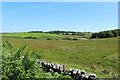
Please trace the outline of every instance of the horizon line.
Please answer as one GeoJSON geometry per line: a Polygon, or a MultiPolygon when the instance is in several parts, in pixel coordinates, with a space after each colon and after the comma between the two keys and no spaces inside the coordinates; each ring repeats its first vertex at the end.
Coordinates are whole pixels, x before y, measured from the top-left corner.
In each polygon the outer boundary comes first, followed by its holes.
{"type": "Polygon", "coordinates": [[[17,31],[13,32],[5,31],[2,32],[1,30],[0,33],[27,33],[31,31],[41,31],[45,32],[54,31],[65,31],[78,32],[86,32],[95,33],[105,31],[115,30],[119,29],[118,27],[117,29],[113,29],[107,30],[109,29],[105,30],[101,30],[96,32],[97,31],[91,32],[93,31],[78,31],[66,30],[51,30],[47,31],[39,30],[35,30],[23,31],[17,31]]]}

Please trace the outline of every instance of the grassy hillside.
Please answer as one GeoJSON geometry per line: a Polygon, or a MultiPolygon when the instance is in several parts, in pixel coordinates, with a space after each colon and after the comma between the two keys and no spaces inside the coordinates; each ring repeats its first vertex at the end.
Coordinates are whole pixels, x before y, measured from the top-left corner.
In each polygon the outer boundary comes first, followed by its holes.
{"type": "Polygon", "coordinates": [[[62,36],[54,34],[44,33],[6,33],[4,34],[0,34],[0,36],[14,38],[20,38],[31,37],[29,36],[33,37],[37,37],[39,39],[49,39],[47,38],[54,39],[62,39],[62,36]]]}
{"type": "Polygon", "coordinates": [[[31,37],[35,37],[39,39],[49,39],[56,40],[60,40],[68,38],[73,39],[79,39],[83,37],[85,38],[89,38],[92,34],[93,33],[86,33],[84,32],[85,35],[84,36],[76,35],[60,35],[56,34],[44,33],[8,33],[0,34],[0,36],[4,37],[15,38],[20,38],[31,37]]]}
{"type": "MultiPolygon", "coordinates": [[[[26,44],[28,46],[26,50],[26,52],[29,51],[34,51],[38,52],[41,51],[45,53],[42,59],[43,60],[52,62],[56,62],[61,64],[65,64],[67,67],[68,68],[74,68],[83,69],[87,71],[88,72],[92,72],[97,74],[99,78],[104,78],[108,77],[108,78],[112,77],[116,77],[118,75],[117,71],[118,67],[118,39],[117,37],[115,38],[102,39],[84,40],[79,40],[75,41],[71,40],[49,40],[31,39],[25,39],[11,38],[3,37],[3,42],[6,41],[10,41],[13,45],[16,49],[16,47],[20,47],[26,44]]],[[[15,36],[21,36],[21,34],[17,35],[15,36]]],[[[13,35],[15,35],[14,33],[13,35]]],[[[4,35],[5,37],[5,34],[4,35]]]]}

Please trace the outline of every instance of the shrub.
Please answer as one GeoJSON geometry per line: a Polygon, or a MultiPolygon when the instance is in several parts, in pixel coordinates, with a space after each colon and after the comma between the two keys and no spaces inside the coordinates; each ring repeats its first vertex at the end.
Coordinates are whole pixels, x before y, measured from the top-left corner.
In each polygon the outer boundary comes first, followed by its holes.
{"type": "Polygon", "coordinates": [[[72,40],[79,40],[76,38],[74,39],[72,40]]]}
{"type": "Polygon", "coordinates": [[[72,40],[68,37],[64,38],[62,39],[64,40],[72,40]]]}
{"type": "Polygon", "coordinates": [[[48,38],[47,40],[53,40],[49,38],[48,38]]]}
{"type": "Polygon", "coordinates": [[[30,37],[24,37],[24,39],[39,39],[37,37],[33,37],[29,36],[30,37]]]}
{"type": "Polygon", "coordinates": [[[106,38],[115,37],[119,36],[120,30],[120,29],[115,29],[117,30],[104,31],[97,33],[93,33],[90,38],[106,38]]]}
{"type": "MultiPolygon", "coordinates": [[[[7,50],[10,48],[3,46],[2,57],[3,57],[2,60],[2,67],[1,65],[2,69],[2,73],[3,77],[1,78],[6,79],[15,80],[19,78],[31,78],[29,77],[34,78],[36,78],[36,76],[39,76],[40,72],[41,74],[43,70],[42,69],[37,63],[36,61],[38,58],[39,57],[35,55],[37,54],[31,53],[26,53],[22,59],[21,54],[22,54],[24,50],[27,46],[26,45],[21,48],[16,49],[18,50],[13,50],[15,49],[11,48],[11,53],[8,52],[7,54],[6,51],[7,50]]],[[[8,43],[8,47],[9,46],[8,42],[4,42],[6,43],[2,44],[7,46],[8,43]]]]}
{"type": "Polygon", "coordinates": [[[25,51],[23,50],[27,47],[26,45],[20,48],[16,49],[14,49],[12,45],[11,46],[10,42],[7,42],[7,41],[3,43],[2,48],[3,46],[2,51],[2,64],[1,62],[0,66],[2,70],[0,70],[0,72],[2,75],[2,80],[17,80],[23,78],[21,79],[25,78],[28,79],[43,78],[59,78],[59,76],[62,76],[63,78],[67,76],[66,75],[60,74],[57,73],[57,74],[52,75],[52,73],[47,73],[43,72],[43,70],[39,65],[37,62],[37,59],[41,59],[42,55],[41,54],[43,53],[39,52],[41,53],[31,52],[32,53],[28,52],[23,56],[20,55],[25,51]]]}

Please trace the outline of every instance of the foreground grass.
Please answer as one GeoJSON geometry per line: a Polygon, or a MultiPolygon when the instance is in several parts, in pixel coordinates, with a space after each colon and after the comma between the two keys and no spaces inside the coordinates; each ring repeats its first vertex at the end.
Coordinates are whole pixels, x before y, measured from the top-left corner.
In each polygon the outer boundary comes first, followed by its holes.
{"type": "MultiPolygon", "coordinates": [[[[26,44],[29,47],[26,49],[26,53],[28,51],[41,51],[45,53],[42,59],[43,60],[47,61],[54,62],[66,65],[68,69],[70,68],[74,68],[83,69],[87,71],[88,72],[96,73],[97,74],[99,78],[105,78],[116,77],[118,73],[117,74],[118,66],[118,38],[101,39],[87,40],[79,40],[75,41],[71,40],[48,40],[30,39],[25,39],[9,38],[3,37],[3,42],[5,41],[9,41],[13,44],[15,48],[18,47],[20,47],[26,44]]],[[[23,53],[22,55],[24,55],[23,53]]]]}

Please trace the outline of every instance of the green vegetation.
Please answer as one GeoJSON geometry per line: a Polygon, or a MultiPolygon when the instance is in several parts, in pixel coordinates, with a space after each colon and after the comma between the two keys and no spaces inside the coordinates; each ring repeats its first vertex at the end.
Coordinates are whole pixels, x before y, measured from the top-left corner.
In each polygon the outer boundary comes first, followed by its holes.
{"type": "Polygon", "coordinates": [[[91,37],[89,36],[93,33],[87,32],[80,32],[68,31],[62,31],[57,30],[53,31],[49,31],[47,32],[39,31],[31,31],[27,33],[48,33],[53,34],[66,35],[78,35],[84,37],[91,37]]]}
{"type": "Polygon", "coordinates": [[[62,36],[54,34],[44,33],[3,33],[5,34],[1,34],[0,36],[4,37],[17,38],[23,38],[32,37],[30,38],[31,40],[33,36],[35,38],[42,39],[49,39],[47,38],[54,39],[62,39],[62,36]]]}
{"type": "Polygon", "coordinates": [[[97,33],[93,33],[91,37],[92,38],[107,38],[120,36],[120,29],[117,29],[115,30],[104,31],[97,33]]]}
{"type": "Polygon", "coordinates": [[[62,80],[67,78],[71,78],[70,76],[66,75],[63,73],[64,74],[53,73],[49,73],[43,72],[43,70],[39,65],[37,62],[37,59],[41,59],[42,56],[41,53],[32,52],[30,53],[31,52],[24,53],[24,49],[26,48],[26,45],[22,47],[17,49],[13,48],[13,47],[9,42],[5,41],[2,46],[2,53],[0,53],[0,56],[2,56],[2,64],[0,64],[0,66],[2,70],[0,70],[2,74],[2,80],[11,80],[26,79],[32,79],[47,78],[58,78],[62,79],[62,80]],[[24,56],[21,55],[24,54],[24,56]]]}
{"type": "Polygon", "coordinates": [[[9,41],[13,44],[14,48],[20,47],[26,44],[27,45],[28,45],[27,49],[25,49],[24,53],[20,55],[25,55],[25,53],[29,51],[29,52],[36,51],[35,55],[36,54],[40,52],[45,53],[41,60],[49,61],[50,62],[62,64],[66,65],[68,69],[71,68],[77,68],[82,70],[83,69],[87,71],[88,72],[92,73],[96,73],[99,78],[108,78],[117,77],[118,75],[118,42],[118,38],[111,38],[105,39],[107,38],[100,39],[82,40],[49,40],[31,39],[25,39],[11,38],[3,37],[3,42],[5,41],[9,41]]]}
{"type": "Polygon", "coordinates": [[[90,37],[92,33],[84,32],[85,33],[81,32],[73,32],[67,31],[69,32],[65,31],[52,31],[48,32],[36,31],[30,31],[32,32],[24,33],[6,33],[0,34],[0,36],[5,37],[13,38],[17,38],[32,39],[39,39],[44,40],[42,39],[47,40],[68,40],[68,39],[65,38],[69,38],[69,40],[80,40],[78,39],[83,38],[88,38],[86,39],[90,38],[90,37]]]}
{"type": "MultiPolygon", "coordinates": [[[[13,59],[14,59],[15,55],[18,57],[20,57],[17,53],[16,48],[23,46],[22,48],[18,49],[18,53],[20,49],[24,49],[25,47],[24,45],[28,45],[27,49],[24,50],[24,53],[20,51],[20,55],[27,56],[25,55],[29,54],[29,57],[34,59],[34,60],[39,58],[42,60],[43,60],[56,63],[63,64],[67,66],[67,69],[72,68],[84,69],[85,70],[88,72],[91,72],[97,74],[98,77],[101,78],[108,78],[117,77],[118,75],[118,36],[120,36],[120,30],[118,29],[114,30],[104,31],[97,33],[92,33],[94,34],[87,32],[82,33],[80,32],[60,31],[52,31],[48,32],[38,31],[33,31],[26,33],[8,33],[0,34],[0,35],[2,38],[3,42],[6,41],[10,41],[13,45],[15,47],[12,47],[12,45],[6,42],[9,46],[6,46],[5,44],[2,46],[6,47],[3,51],[3,56],[6,56],[4,61],[3,62],[7,60],[9,63],[6,64],[6,61],[4,65],[9,65],[11,61],[10,60],[13,59]],[[39,54],[44,53],[45,53],[43,57],[39,57],[42,56],[39,54]],[[115,37],[116,38],[111,38],[111,37],[115,37]],[[6,49],[7,48],[9,49],[6,50],[6,49]],[[7,57],[8,59],[8,60],[6,59],[7,57]],[[91,39],[94,38],[96,39],[91,39]]],[[[21,58],[17,58],[16,59],[15,61],[18,60],[20,59],[21,61],[23,63],[21,59],[21,58]]],[[[23,65],[25,64],[20,64],[17,66],[25,66],[23,65]]],[[[14,63],[11,63],[17,65],[16,63],[17,62],[12,61],[14,63]]],[[[3,69],[9,68],[11,68],[7,66],[7,67],[3,69]]],[[[28,74],[26,74],[30,76],[32,75],[28,74]]],[[[41,68],[40,71],[42,71],[41,68]]],[[[37,63],[32,63],[35,64],[37,63]]]]}

